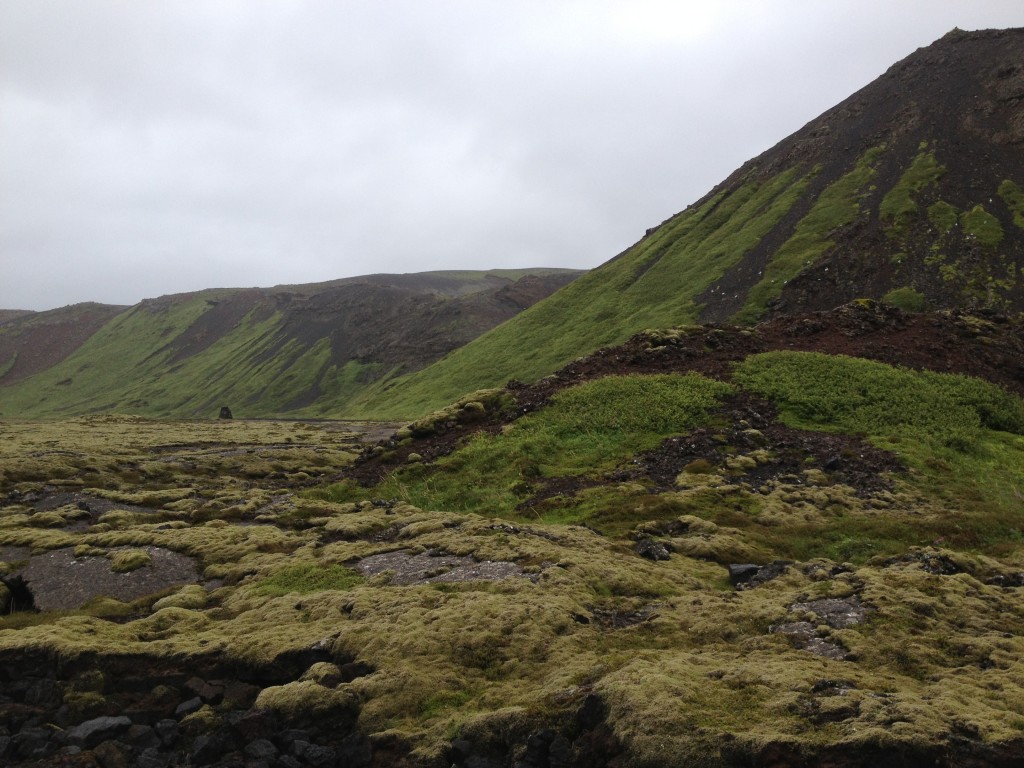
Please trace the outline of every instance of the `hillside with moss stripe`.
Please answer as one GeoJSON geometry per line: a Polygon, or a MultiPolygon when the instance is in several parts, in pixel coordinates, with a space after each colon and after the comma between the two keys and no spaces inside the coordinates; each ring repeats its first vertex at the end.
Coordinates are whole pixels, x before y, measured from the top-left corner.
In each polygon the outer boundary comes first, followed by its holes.
{"type": "Polygon", "coordinates": [[[620,343],[639,330],[708,321],[749,324],[768,318],[831,308],[859,298],[884,299],[907,309],[982,308],[1011,313],[1024,311],[1024,206],[1021,149],[1024,144],[1024,70],[1020,58],[1024,29],[965,33],[957,30],[893,66],[888,72],[771,149],[745,164],[707,196],[652,230],[636,244],[567,288],[424,370],[367,390],[350,405],[357,414],[411,417],[440,406],[467,391],[516,379],[531,381],[605,345],[620,343]]]}
{"type": "Polygon", "coordinates": [[[751,325],[768,319],[833,308],[858,299],[883,300],[906,310],[967,309],[1012,314],[1024,311],[1024,171],[1020,161],[1024,138],[1024,29],[950,33],[894,65],[882,76],[740,168],[698,201],[649,231],[638,243],[574,282],[575,273],[544,270],[451,271],[400,276],[374,275],[317,285],[211,292],[144,302],[104,327],[97,314],[81,323],[13,314],[0,325],[0,413],[32,417],[113,411],[161,416],[207,414],[226,404],[244,416],[414,418],[481,388],[537,379],[598,348],[624,342],[638,331],[707,322],[751,325]]]}

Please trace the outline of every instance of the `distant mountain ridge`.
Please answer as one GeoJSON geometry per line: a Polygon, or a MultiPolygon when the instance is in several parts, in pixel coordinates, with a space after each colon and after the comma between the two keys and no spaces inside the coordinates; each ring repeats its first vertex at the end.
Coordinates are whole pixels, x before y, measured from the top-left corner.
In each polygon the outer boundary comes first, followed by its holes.
{"type": "Polygon", "coordinates": [[[952,32],[893,66],[879,78],[736,171],[697,202],[649,231],[639,242],[555,295],[422,371],[368,390],[351,405],[358,413],[412,416],[437,408],[476,388],[500,385],[511,378],[531,381],[599,347],[621,343],[640,330],[701,322],[753,323],[766,318],[829,309],[859,298],[883,299],[905,309],[980,308],[1012,313],[1024,311],[1024,71],[1024,29],[952,32]]]}
{"type": "Polygon", "coordinates": [[[230,405],[240,415],[336,415],[352,395],[378,379],[418,369],[521,311],[578,276],[578,271],[542,268],[521,270],[447,271],[348,278],[321,284],[243,289],[216,289],[147,299],[130,308],[89,303],[43,312],[9,311],[0,316],[0,416],[44,417],[99,412],[185,417],[215,414],[220,404],[230,405]]]}

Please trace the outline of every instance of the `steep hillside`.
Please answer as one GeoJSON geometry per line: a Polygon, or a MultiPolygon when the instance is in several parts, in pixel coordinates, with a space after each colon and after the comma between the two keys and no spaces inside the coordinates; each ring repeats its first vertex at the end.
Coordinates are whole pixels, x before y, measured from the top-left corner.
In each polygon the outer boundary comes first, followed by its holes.
{"type": "Polygon", "coordinates": [[[83,303],[44,312],[9,312],[7,320],[0,320],[0,386],[28,378],[57,364],[75,351],[106,323],[127,308],[93,303],[83,303]]]}
{"type": "Polygon", "coordinates": [[[881,77],[738,170],[705,197],[651,231],[634,246],[549,299],[423,371],[373,391],[356,403],[360,412],[414,415],[447,402],[474,388],[497,385],[511,378],[531,380],[603,345],[622,342],[637,330],[710,320],[749,323],[772,316],[833,307],[859,297],[884,299],[905,308],[986,307],[1012,312],[1024,311],[1024,285],[1018,277],[1024,265],[1024,94],[1024,29],[966,33],[956,30],[895,65],[881,77]]]}
{"type": "Polygon", "coordinates": [[[238,416],[339,413],[349,397],[376,379],[419,369],[546,296],[579,274],[568,270],[543,269],[487,272],[445,272],[344,279],[327,284],[258,289],[225,289],[161,297],[127,308],[84,305],[15,317],[0,326],[0,412],[6,416],[40,417],[97,412],[115,412],[169,416],[215,415],[220,405],[230,405],[238,416]]]}

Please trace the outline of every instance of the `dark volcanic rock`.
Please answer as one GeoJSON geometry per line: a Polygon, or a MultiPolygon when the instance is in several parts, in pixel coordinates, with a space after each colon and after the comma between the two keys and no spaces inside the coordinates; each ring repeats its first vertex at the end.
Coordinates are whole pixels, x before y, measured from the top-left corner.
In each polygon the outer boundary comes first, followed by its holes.
{"type": "Polygon", "coordinates": [[[759,566],[751,564],[729,564],[728,569],[731,584],[738,589],[744,589],[756,587],[766,582],[777,578],[786,572],[792,561],[776,560],[764,566],[759,566]]]}
{"type": "Polygon", "coordinates": [[[727,566],[729,574],[730,582],[733,586],[738,588],[751,580],[760,570],[760,566],[753,564],[731,564],[727,566]]]}
{"type": "Polygon", "coordinates": [[[114,738],[128,731],[132,727],[132,722],[128,717],[122,716],[113,717],[109,716],[104,716],[87,721],[67,730],[67,738],[69,742],[87,748],[91,748],[106,740],[114,738]]]}
{"type": "Polygon", "coordinates": [[[634,550],[640,556],[653,561],[662,561],[670,559],[670,554],[668,549],[664,543],[645,538],[636,543],[634,550]]]}

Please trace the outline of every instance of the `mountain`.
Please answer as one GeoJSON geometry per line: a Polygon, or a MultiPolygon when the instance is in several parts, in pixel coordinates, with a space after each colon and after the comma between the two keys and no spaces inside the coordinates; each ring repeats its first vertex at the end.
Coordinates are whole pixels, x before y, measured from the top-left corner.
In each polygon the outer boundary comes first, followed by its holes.
{"type": "MultiPolygon", "coordinates": [[[[400,427],[336,420],[155,420],[123,415],[92,415],[51,421],[3,420],[0,444],[0,764],[17,767],[146,765],[563,768],[971,766],[1019,768],[1024,750],[1024,318],[1017,299],[1014,167],[964,148],[965,160],[938,153],[944,139],[919,139],[885,182],[886,155],[920,121],[905,109],[914,77],[897,68],[892,82],[833,114],[837,126],[786,141],[598,271],[583,276],[467,347],[477,371],[433,365],[408,380],[429,384],[417,406],[480,376],[483,365],[549,374],[472,392],[400,427]],[[840,126],[871,111],[884,90],[903,119],[849,149],[831,143],[840,126]],[[655,326],[549,371],[552,360],[648,319],[655,326]],[[665,328],[667,316],[718,321],[665,328]]],[[[360,390],[343,371],[360,366],[378,398],[411,355],[444,347],[451,323],[531,292],[542,277],[474,274],[364,278],[330,285],[166,296],[129,309],[85,307],[0,319],[0,333],[38,334],[108,310],[117,316],[46,354],[68,356],[31,376],[23,353],[4,372],[23,377],[0,392],[54,398],[40,407],[103,409],[104,396],[133,408],[207,413],[225,391],[246,409],[351,410],[360,390]]],[[[961,57],[1002,83],[1017,77],[985,52],[1022,38],[1014,32],[953,35],[907,60],[953,91],[961,57]]],[[[414,390],[400,382],[389,390],[415,406],[414,390]]]]}
{"type": "Polygon", "coordinates": [[[259,289],[224,289],[165,296],[125,308],[86,303],[42,313],[7,313],[0,326],[0,411],[5,416],[48,417],[95,412],[185,417],[214,414],[225,404],[241,416],[338,414],[350,396],[371,382],[423,367],[551,293],[580,274],[571,270],[533,269],[374,275],[316,284],[259,289]]]}
{"type": "Polygon", "coordinates": [[[891,67],[885,74],[758,157],[750,160],[696,203],[649,231],[638,243],[543,302],[422,371],[368,391],[351,405],[361,413],[415,416],[480,387],[495,386],[513,378],[531,381],[598,347],[622,342],[641,329],[711,321],[747,324],[775,316],[831,308],[858,298],[883,299],[907,309],[992,308],[1006,312],[1024,311],[1024,161],[1024,29],[953,32],[891,67]]]}

